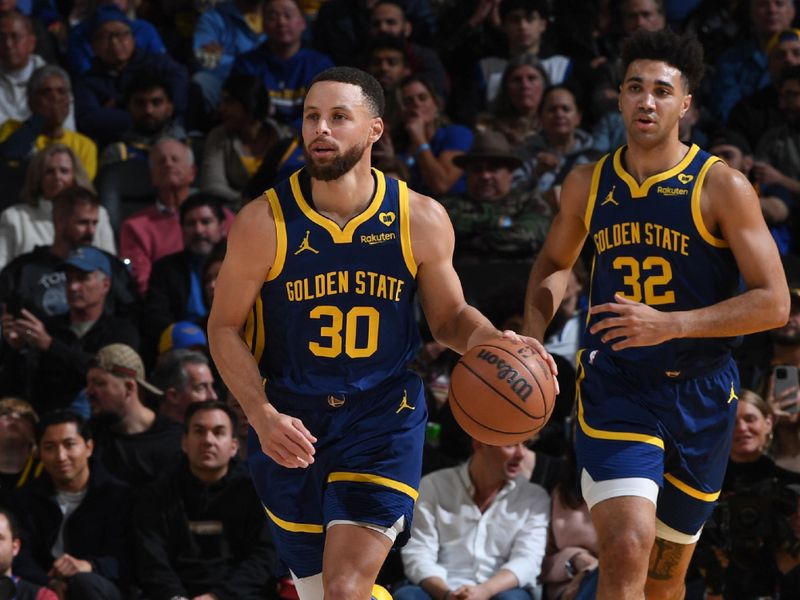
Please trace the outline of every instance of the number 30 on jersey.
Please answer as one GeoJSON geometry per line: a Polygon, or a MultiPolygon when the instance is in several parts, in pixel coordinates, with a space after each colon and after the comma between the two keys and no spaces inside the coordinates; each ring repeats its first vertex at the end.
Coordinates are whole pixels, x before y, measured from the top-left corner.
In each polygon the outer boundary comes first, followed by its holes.
{"type": "Polygon", "coordinates": [[[378,339],[380,315],[375,307],[357,306],[350,309],[345,313],[339,307],[328,305],[321,305],[310,310],[309,318],[321,321],[320,330],[321,342],[311,341],[308,345],[310,351],[316,356],[328,358],[336,358],[344,352],[349,358],[365,358],[374,354],[378,347],[378,339]],[[366,332],[366,338],[358,335],[359,329],[366,332]]]}

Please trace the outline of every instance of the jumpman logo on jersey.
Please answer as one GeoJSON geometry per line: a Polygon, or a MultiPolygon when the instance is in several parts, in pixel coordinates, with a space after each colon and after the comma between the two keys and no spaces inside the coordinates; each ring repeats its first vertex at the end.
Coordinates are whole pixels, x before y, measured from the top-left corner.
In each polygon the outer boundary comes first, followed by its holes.
{"type": "Polygon", "coordinates": [[[619,204],[615,199],[613,196],[614,191],[616,186],[614,185],[605,198],[601,204],[601,206],[602,206],[608,203],[613,203],[613,204],[618,206],[619,204]]]}
{"type": "Polygon", "coordinates": [[[738,395],[736,395],[733,382],[731,382],[730,392],[729,397],[727,402],[730,403],[734,400],[738,400],[738,395]]]}
{"type": "Polygon", "coordinates": [[[396,414],[398,414],[404,409],[408,409],[412,411],[417,407],[408,404],[407,399],[407,392],[405,389],[403,395],[399,408],[396,410],[396,414]]]}
{"type": "Polygon", "coordinates": [[[309,240],[310,230],[306,230],[305,236],[298,249],[294,254],[297,255],[302,252],[308,250],[315,254],[319,254],[318,250],[317,250],[310,246],[309,240]]]}

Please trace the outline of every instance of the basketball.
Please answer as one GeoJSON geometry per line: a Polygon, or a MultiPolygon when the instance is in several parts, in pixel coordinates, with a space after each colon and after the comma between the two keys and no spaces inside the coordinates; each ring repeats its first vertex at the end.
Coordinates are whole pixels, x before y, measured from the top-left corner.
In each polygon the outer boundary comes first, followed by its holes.
{"type": "Polygon", "coordinates": [[[545,361],[531,348],[523,343],[504,338],[499,338],[471,348],[458,362],[451,375],[448,399],[455,419],[465,432],[482,443],[498,446],[524,442],[540,430],[547,422],[552,413],[555,401],[555,381],[545,361]]]}

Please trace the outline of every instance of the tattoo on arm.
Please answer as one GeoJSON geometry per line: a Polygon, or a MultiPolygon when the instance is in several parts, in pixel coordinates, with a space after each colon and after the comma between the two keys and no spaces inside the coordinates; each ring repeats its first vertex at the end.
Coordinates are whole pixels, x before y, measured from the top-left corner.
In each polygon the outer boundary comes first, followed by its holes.
{"type": "Polygon", "coordinates": [[[651,553],[648,575],[650,579],[664,581],[672,579],[680,569],[684,551],[688,546],[668,541],[657,537],[651,553]]]}

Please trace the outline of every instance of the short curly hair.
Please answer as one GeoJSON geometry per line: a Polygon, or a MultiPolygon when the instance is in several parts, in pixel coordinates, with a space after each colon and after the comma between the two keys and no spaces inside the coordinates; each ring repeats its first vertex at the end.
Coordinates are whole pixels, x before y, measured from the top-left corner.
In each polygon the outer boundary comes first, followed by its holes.
{"type": "Polygon", "coordinates": [[[343,66],[339,66],[326,69],[314,77],[309,87],[309,90],[315,83],[329,81],[345,83],[354,85],[360,88],[369,109],[372,113],[374,117],[382,117],[385,109],[385,101],[383,89],[375,78],[363,70],[351,67],[343,66]]]}
{"type": "Polygon", "coordinates": [[[656,32],[640,30],[631,35],[624,44],[622,51],[622,62],[623,72],[627,72],[630,64],[637,60],[645,60],[662,61],[679,70],[689,93],[696,91],[701,83],[704,71],[703,54],[703,47],[693,34],[677,34],[667,28],[656,32]]]}

